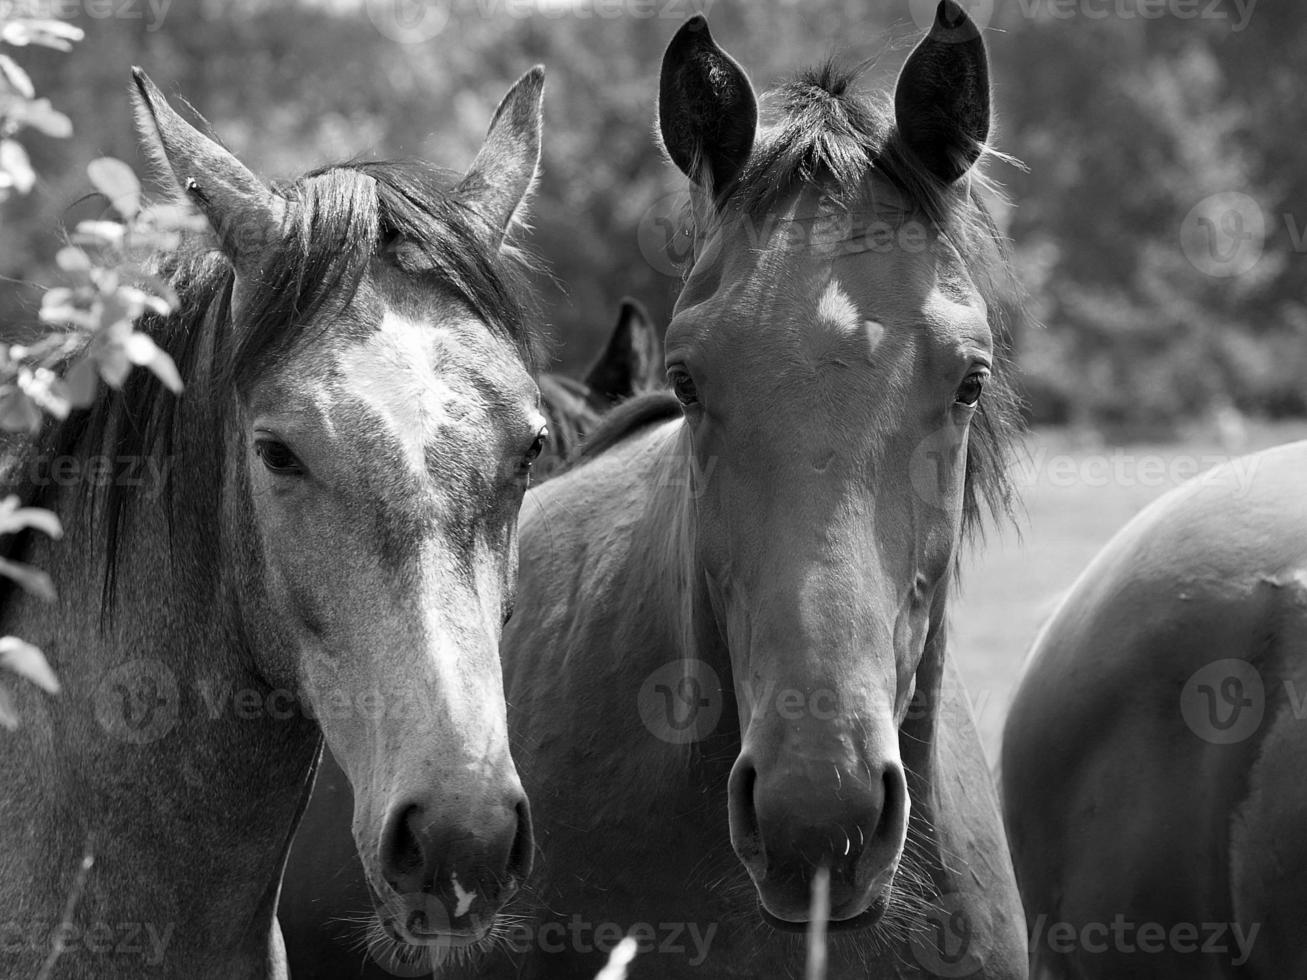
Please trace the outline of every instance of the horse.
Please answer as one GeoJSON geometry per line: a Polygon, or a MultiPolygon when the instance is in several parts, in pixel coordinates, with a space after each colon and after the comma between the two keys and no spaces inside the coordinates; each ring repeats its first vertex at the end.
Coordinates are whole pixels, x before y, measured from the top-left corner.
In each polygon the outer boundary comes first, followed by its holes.
{"type": "Polygon", "coordinates": [[[144,73],[135,68],[133,100],[146,152],[180,198],[208,221],[158,264],[178,301],[174,313],[147,316],[141,330],[174,359],[186,389],[175,400],[145,371],[25,441],[5,464],[5,489],[62,516],[66,540],[10,539],[5,553],[47,569],[61,597],[53,606],[11,589],[0,609],[3,630],[41,646],[62,683],[62,694],[14,689],[21,728],[0,740],[0,962],[5,976],[257,978],[287,976],[275,911],[284,863],[324,738],[357,791],[352,831],[375,903],[377,942],[475,942],[529,872],[534,848],[527,802],[509,753],[497,641],[515,593],[517,511],[546,435],[533,376],[537,344],[522,307],[509,231],[537,172],[543,71],[534,68],[508,92],[470,169],[461,176],[421,162],[348,162],[272,186],[176,113],[144,73]]]}
{"type": "Polygon", "coordinates": [[[797,976],[804,972],[806,930],[829,929],[826,977],[1027,976],[1024,922],[991,777],[947,642],[947,607],[962,543],[991,507],[1003,514],[1012,502],[1004,466],[1017,425],[997,302],[1012,285],[1001,239],[979,196],[990,113],[987,54],[979,28],[956,3],[946,0],[901,70],[891,99],[876,100],[855,90],[861,70],[827,63],[758,99],[744,69],[715,42],[702,15],[686,21],[666,48],[659,85],[659,129],[668,155],[690,181],[689,266],[664,342],[670,392],[631,400],[608,416],[573,470],[529,492],[523,508],[518,601],[502,646],[513,753],[531,800],[541,860],[498,946],[447,976],[590,979],[624,934],[638,945],[633,978],[797,976]]]}
{"type": "Polygon", "coordinates": [[[532,470],[532,483],[538,483],[562,471],[578,456],[587,434],[595,428],[604,414],[619,403],[638,394],[655,390],[662,385],[660,342],[656,329],[643,304],[625,296],[621,302],[617,321],[606,343],[580,380],[553,372],[541,374],[538,380],[550,435],[549,445],[532,470]]]}
{"type": "MultiPolygon", "coordinates": [[[[348,830],[354,797],[349,778],[329,752],[325,752],[319,768],[316,783],[290,851],[278,913],[293,977],[392,977],[399,973],[415,975],[429,973],[429,961],[416,954],[403,963],[392,956],[377,958],[374,950],[359,947],[357,910],[369,901],[365,876],[348,830]]],[[[530,471],[534,486],[565,470],[577,460],[586,435],[616,403],[661,387],[661,357],[655,357],[659,342],[653,323],[642,304],[632,298],[623,298],[614,330],[580,381],[559,374],[543,373],[538,377],[542,408],[548,421],[549,443],[530,471]]]]}
{"type": "Polygon", "coordinates": [[[1004,727],[1001,760],[1001,789],[1018,881],[1030,921],[1032,974],[1044,979],[1286,977],[1307,975],[1307,848],[1302,835],[1307,802],[1300,766],[1307,753],[1301,710],[1307,667],[1307,511],[1301,483],[1307,470],[1307,442],[1297,442],[1226,463],[1160,497],[1119,531],[1090,563],[1038,636],[1004,727]]]}

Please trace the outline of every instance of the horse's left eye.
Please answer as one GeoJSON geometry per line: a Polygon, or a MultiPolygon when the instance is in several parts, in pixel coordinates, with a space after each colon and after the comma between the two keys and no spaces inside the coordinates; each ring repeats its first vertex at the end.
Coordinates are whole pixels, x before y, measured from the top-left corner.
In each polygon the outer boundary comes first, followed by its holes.
{"type": "Polygon", "coordinates": [[[304,471],[303,465],[285,443],[276,440],[270,439],[260,439],[255,442],[255,450],[268,471],[280,475],[301,475],[304,471]]]}
{"type": "Polygon", "coordinates": [[[983,392],[984,386],[989,376],[989,371],[985,370],[973,371],[966,377],[958,389],[955,398],[955,403],[968,407],[974,406],[978,403],[983,392]]]}
{"type": "Polygon", "coordinates": [[[549,431],[547,427],[542,427],[531,444],[523,459],[526,466],[529,467],[542,455],[548,443],[549,431]]]}

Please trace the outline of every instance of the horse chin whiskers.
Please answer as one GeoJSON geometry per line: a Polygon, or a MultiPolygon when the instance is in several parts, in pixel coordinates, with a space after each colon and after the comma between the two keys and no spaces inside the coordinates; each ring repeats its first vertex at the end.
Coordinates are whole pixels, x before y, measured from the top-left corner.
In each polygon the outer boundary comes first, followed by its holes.
{"type": "Polygon", "coordinates": [[[370,908],[354,914],[338,916],[333,920],[351,927],[355,934],[349,943],[351,949],[366,952],[368,958],[390,972],[402,973],[418,966],[427,965],[434,974],[446,965],[466,966],[484,954],[497,949],[508,949],[515,931],[527,921],[528,917],[501,911],[497,913],[485,935],[454,946],[447,937],[438,937],[429,943],[413,943],[397,936],[385,924],[377,910],[370,908]]]}

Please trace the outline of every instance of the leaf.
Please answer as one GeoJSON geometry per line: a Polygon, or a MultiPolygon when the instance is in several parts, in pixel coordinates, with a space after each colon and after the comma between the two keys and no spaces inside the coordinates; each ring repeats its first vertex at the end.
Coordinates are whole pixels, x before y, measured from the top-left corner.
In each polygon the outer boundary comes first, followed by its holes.
{"type": "Polygon", "coordinates": [[[150,337],[140,332],[136,332],[127,338],[124,344],[129,359],[134,363],[148,368],[175,394],[182,394],[183,384],[180,375],[171,357],[156,345],[150,337]]]}
{"type": "Polygon", "coordinates": [[[38,432],[44,417],[39,409],[26,394],[14,387],[0,395],[0,429],[11,432],[24,432],[33,433],[38,432]]]}
{"type": "Polygon", "coordinates": [[[111,157],[102,157],[94,160],[87,167],[88,175],[95,188],[107,197],[115,209],[126,219],[130,221],[140,212],[141,202],[141,189],[139,181],[130,166],[118,159],[111,157]]]}
{"type": "Polygon", "coordinates": [[[117,342],[94,346],[90,352],[97,365],[100,375],[111,388],[120,389],[130,372],[132,365],[123,346],[117,342]]]}
{"type": "Polygon", "coordinates": [[[66,52],[71,50],[72,43],[83,39],[85,31],[61,20],[49,19],[17,19],[0,24],[0,41],[14,46],[39,45],[66,52]]]}
{"type": "Polygon", "coordinates": [[[28,528],[39,530],[56,540],[62,538],[63,530],[59,518],[52,512],[44,508],[22,507],[20,499],[15,493],[0,501],[0,533],[10,533],[28,528]]]}
{"type": "Polygon", "coordinates": [[[43,98],[19,103],[10,107],[9,115],[11,122],[19,126],[26,125],[55,138],[66,138],[72,134],[71,120],[64,114],[54,109],[48,99],[43,98]]]}
{"type": "Polygon", "coordinates": [[[0,75],[9,86],[19,94],[28,99],[35,98],[35,90],[29,75],[9,56],[0,53],[0,75]]]}
{"type": "Polygon", "coordinates": [[[55,258],[57,265],[66,272],[80,272],[89,271],[92,265],[91,259],[84,250],[73,246],[66,246],[58,251],[55,258]]]}
{"type": "Polygon", "coordinates": [[[121,223],[113,221],[87,220],[79,222],[72,237],[75,243],[95,246],[116,248],[121,245],[126,228],[121,223]]]}
{"type": "Polygon", "coordinates": [[[69,400],[75,407],[89,407],[93,402],[98,388],[99,376],[95,361],[89,357],[81,357],[67,372],[64,379],[69,400]]]}
{"type": "Polygon", "coordinates": [[[52,581],[47,573],[30,565],[0,558],[0,574],[9,577],[29,592],[47,601],[55,601],[56,595],[52,581]]]}
{"type": "Polygon", "coordinates": [[[24,147],[15,140],[5,139],[0,141],[0,170],[10,175],[13,188],[24,195],[35,185],[36,176],[24,147]]]}
{"type": "Polygon", "coordinates": [[[0,637],[0,665],[27,679],[50,694],[58,694],[61,688],[58,680],[41,650],[35,646],[14,636],[0,637]]]}

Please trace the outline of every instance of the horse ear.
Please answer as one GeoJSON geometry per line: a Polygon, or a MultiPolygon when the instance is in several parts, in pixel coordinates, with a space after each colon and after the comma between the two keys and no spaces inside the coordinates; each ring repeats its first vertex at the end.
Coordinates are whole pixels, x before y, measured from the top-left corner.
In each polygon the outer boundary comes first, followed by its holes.
{"type": "Polygon", "coordinates": [[[220,245],[240,274],[254,271],[267,247],[283,238],[288,204],[223,147],[194,128],[171,108],[162,94],[141,69],[133,68],[133,104],[144,148],[162,170],[170,173],[182,197],[194,205],[207,219],[219,239],[220,245]]]}
{"type": "Polygon", "coordinates": [[[542,102],[545,71],[542,66],[535,66],[519,79],[504,97],[496,110],[485,139],[471,167],[459,183],[456,191],[490,224],[495,249],[500,246],[509,227],[518,216],[537,176],[540,158],[543,120],[542,102]]]}
{"type": "Polygon", "coordinates": [[[895,118],[900,141],[909,148],[934,176],[948,184],[963,176],[977,160],[988,135],[990,123],[990,93],[987,53],[979,28],[954,0],[941,0],[931,29],[907,59],[898,79],[894,99],[895,118]]]}
{"type": "Polygon", "coordinates": [[[602,352],[588,370],[583,380],[585,384],[597,398],[615,404],[643,391],[656,388],[661,381],[659,339],[650,317],[641,303],[628,297],[622,300],[617,324],[602,352]]]}
{"type": "Polygon", "coordinates": [[[740,65],[713,41],[704,15],[693,16],[676,33],[665,52],[661,69],[658,112],[661,137],[671,159],[691,181],[711,191],[723,189],[735,179],[751,152],[758,123],[757,101],[752,85],[740,65]]]}

